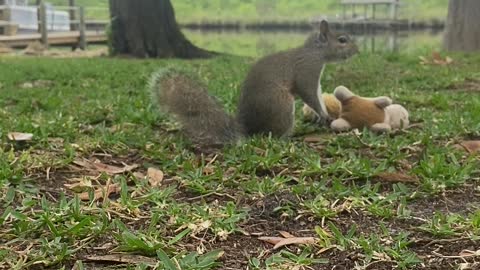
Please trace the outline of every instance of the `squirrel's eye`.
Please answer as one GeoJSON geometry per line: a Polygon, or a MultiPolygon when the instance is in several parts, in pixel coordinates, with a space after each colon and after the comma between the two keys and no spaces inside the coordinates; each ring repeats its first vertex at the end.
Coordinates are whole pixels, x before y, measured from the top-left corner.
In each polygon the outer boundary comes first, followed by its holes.
{"type": "Polygon", "coordinates": [[[348,41],[347,37],[343,36],[339,36],[341,37],[338,37],[338,42],[342,43],[343,44],[347,43],[348,41]]]}

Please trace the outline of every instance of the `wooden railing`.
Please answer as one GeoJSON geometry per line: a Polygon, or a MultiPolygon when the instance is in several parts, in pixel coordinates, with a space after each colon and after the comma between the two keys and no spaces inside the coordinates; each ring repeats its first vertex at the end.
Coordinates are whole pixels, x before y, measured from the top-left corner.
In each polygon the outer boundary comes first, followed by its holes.
{"type": "Polygon", "coordinates": [[[376,15],[376,10],[377,6],[382,5],[386,6],[390,9],[389,20],[397,20],[398,16],[398,10],[400,6],[400,0],[341,0],[340,2],[342,6],[343,10],[343,19],[345,20],[348,18],[347,13],[347,8],[350,7],[352,12],[352,17],[355,15],[356,7],[359,6],[364,8],[364,19],[368,19],[368,10],[371,6],[372,12],[372,19],[375,19],[376,15]]]}
{"type": "Polygon", "coordinates": [[[7,11],[11,10],[12,6],[0,6],[0,30],[3,29],[0,33],[0,42],[9,45],[17,47],[25,46],[27,41],[39,40],[47,48],[50,44],[57,45],[70,45],[77,48],[85,49],[89,41],[97,43],[107,41],[105,28],[108,23],[106,20],[87,20],[85,11],[99,8],[89,7],[75,6],[75,0],[68,0],[68,6],[52,6],[53,10],[58,11],[63,11],[68,12],[69,19],[67,24],[69,27],[61,31],[54,31],[48,28],[58,28],[58,24],[54,21],[49,21],[47,7],[43,1],[39,1],[39,5],[26,7],[32,8],[36,8],[37,12],[37,19],[33,22],[37,25],[36,29],[32,29],[33,32],[38,32],[38,34],[33,33],[21,34],[16,33],[16,25],[9,21],[11,18],[7,11]],[[94,26],[95,30],[88,30],[89,26],[94,26]],[[11,28],[15,29],[11,31],[4,31],[11,28]]]}

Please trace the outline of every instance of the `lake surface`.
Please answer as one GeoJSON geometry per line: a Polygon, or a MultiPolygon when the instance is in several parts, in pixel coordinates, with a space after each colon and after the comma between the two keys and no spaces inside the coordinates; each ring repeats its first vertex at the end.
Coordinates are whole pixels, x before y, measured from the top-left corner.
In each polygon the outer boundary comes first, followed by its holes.
{"type": "MultiPolygon", "coordinates": [[[[296,32],[292,31],[276,32],[244,31],[205,31],[189,30],[183,29],[184,34],[195,44],[206,49],[239,55],[257,57],[301,45],[309,33],[307,32],[296,32]]],[[[433,32],[426,31],[422,32],[385,32],[374,34],[356,34],[352,35],[362,51],[387,52],[416,53],[441,49],[441,45],[443,32],[433,32]]]]}

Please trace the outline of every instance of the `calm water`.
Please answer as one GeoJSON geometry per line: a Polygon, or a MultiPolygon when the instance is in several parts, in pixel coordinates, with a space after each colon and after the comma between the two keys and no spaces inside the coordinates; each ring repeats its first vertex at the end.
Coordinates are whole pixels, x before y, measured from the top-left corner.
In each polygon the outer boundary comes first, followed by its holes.
{"type": "MultiPolygon", "coordinates": [[[[216,51],[230,53],[247,56],[260,56],[281,50],[301,45],[309,32],[265,32],[243,31],[238,32],[232,31],[221,32],[209,31],[201,31],[183,30],[187,37],[197,45],[201,47],[216,51]]],[[[358,45],[363,51],[388,52],[416,53],[420,51],[440,49],[442,40],[443,32],[434,33],[430,32],[384,32],[384,33],[364,35],[353,35],[358,45]]]]}

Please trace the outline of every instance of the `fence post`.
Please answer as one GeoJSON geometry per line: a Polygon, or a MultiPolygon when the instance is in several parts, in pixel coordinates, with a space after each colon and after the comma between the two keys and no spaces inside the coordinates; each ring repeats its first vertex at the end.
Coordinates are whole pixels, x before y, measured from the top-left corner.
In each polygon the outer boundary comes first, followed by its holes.
{"type": "Polygon", "coordinates": [[[390,16],[392,20],[396,20],[397,18],[397,12],[398,4],[399,4],[398,0],[395,0],[395,3],[391,3],[390,6],[390,14],[391,12],[390,16]]]}
{"type": "Polygon", "coordinates": [[[372,20],[375,20],[376,10],[376,4],[372,4],[372,20]]]}
{"type": "Polygon", "coordinates": [[[79,17],[80,21],[79,30],[80,34],[79,41],[79,48],[83,50],[85,50],[87,46],[86,35],[85,13],[84,11],[85,11],[83,6],[79,7],[79,17]]]}
{"type": "Polygon", "coordinates": [[[41,41],[45,48],[48,48],[49,44],[48,43],[48,36],[47,19],[46,6],[44,2],[42,0],[40,3],[39,9],[40,19],[40,23],[41,41]]]}
{"type": "Polygon", "coordinates": [[[37,32],[40,33],[41,33],[40,21],[41,16],[40,11],[40,6],[42,2],[42,0],[37,0],[35,1],[35,5],[37,8],[37,32]]]}
{"type": "Polygon", "coordinates": [[[69,18],[71,22],[70,23],[70,31],[74,31],[78,30],[76,8],[75,10],[76,4],[76,0],[69,0],[69,18]]]}

